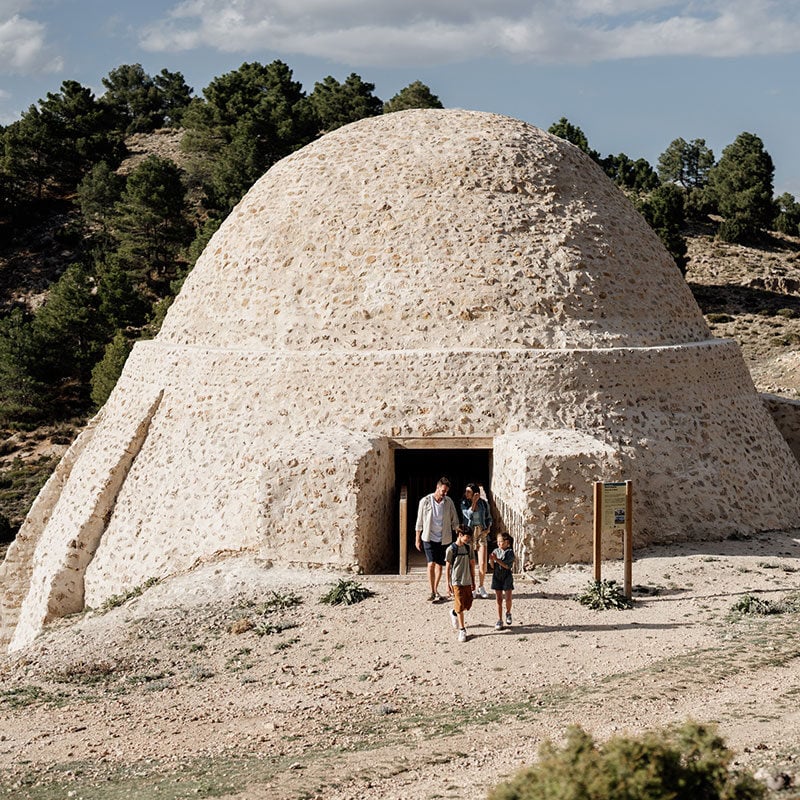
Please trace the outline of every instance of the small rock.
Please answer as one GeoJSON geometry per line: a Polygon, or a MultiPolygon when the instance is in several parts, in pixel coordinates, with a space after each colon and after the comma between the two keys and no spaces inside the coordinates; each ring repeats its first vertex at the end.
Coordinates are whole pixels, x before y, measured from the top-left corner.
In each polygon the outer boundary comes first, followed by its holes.
{"type": "Polygon", "coordinates": [[[754,773],[754,777],[761,782],[771,791],[779,791],[793,786],[793,777],[787,773],[779,771],[772,771],[765,768],[761,768],[754,773]]]}

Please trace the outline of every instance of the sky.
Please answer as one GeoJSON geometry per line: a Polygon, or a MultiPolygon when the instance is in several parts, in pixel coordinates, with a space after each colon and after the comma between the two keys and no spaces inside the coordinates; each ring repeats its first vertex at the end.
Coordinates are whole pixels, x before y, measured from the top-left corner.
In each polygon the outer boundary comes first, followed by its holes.
{"type": "Polygon", "coordinates": [[[800,194],[800,4],[797,0],[205,0],[116,2],[112,0],[0,0],[0,124],[10,123],[49,92],[57,92],[63,80],[75,80],[102,95],[102,78],[118,65],[139,63],[152,76],[164,69],[181,73],[197,95],[215,78],[247,62],[285,61],[308,93],[329,74],[341,82],[353,71],[375,86],[375,94],[385,101],[416,79],[426,83],[446,107],[472,109],[509,115],[546,129],[563,116],[583,130],[591,147],[604,155],[622,153],[655,164],[673,139],[704,139],[716,157],[744,131],[760,136],[775,165],[775,193],[800,194]]]}

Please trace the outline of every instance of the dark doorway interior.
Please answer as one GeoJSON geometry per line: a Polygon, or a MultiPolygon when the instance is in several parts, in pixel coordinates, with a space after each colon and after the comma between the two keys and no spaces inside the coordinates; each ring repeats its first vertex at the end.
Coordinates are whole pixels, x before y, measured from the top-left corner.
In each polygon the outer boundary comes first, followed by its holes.
{"type": "MultiPolygon", "coordinates": [[[[434,491],[439,477],[446,476],[451,480],[450,494],[460,515],[460,503],[466,484],[472,482],[481,484],[489,494],[491,486],[491,449],[408,449],[398,448],[395,452],[396,497],[399,501],[401,487],[406,486],[408,490],[408,525],[405,533],[408,545],[409,569],[424,566],[424,556],[415,549],[415,526],[418,504],[423,496],[434,491]]],[[[399,537],[394,537],[394,564],[399,564],[399,537]]],[[[399,527],[398,502],[395,502],[395,532],[399,527]]]]}

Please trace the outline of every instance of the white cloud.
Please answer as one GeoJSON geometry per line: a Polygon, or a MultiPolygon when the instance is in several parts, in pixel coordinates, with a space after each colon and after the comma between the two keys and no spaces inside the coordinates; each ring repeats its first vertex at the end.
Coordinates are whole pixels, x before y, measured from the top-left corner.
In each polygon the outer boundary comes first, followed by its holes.
{"type": "Polygon", "coordinates": [[[59,71],[63,66],[62,60],[51,53],[47,45],[45,25],[21,15],[19,11],[23,10],[26,4],[0,0],[0,71],[8,73],[25,74],[59,71]]]}
{"type": "Polygon", "coordinates": [[[317,56],[348,64],[398,65],[446,63],[484,55],[553,63],[575,63],[635,57],[680,55],[735,56],[799,51],[800,47],[800,7],[783,0],[494,0],[386,0],[365,3],[361,0],[184,0],[142,32],[141,43],[147,49],[158,52],[209,47],[220,51],[248,53],[260,51],[317,56]]]}

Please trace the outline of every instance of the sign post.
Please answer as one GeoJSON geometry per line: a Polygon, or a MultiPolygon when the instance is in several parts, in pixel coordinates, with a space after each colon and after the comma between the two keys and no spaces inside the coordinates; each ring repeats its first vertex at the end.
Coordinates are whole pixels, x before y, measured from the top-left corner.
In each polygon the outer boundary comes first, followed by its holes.
{"type": "Polygon", "coordinates": [[[594,486],[594,529],[593,544],[594,580],[599,583],[601,579],[602,537],[604,533],[610,533],[616,530],[623,530],[624,593],[626,598],[632,599],[632,481],[628,480],[623,482],[605,482],[595,481],[594,486]]]}

